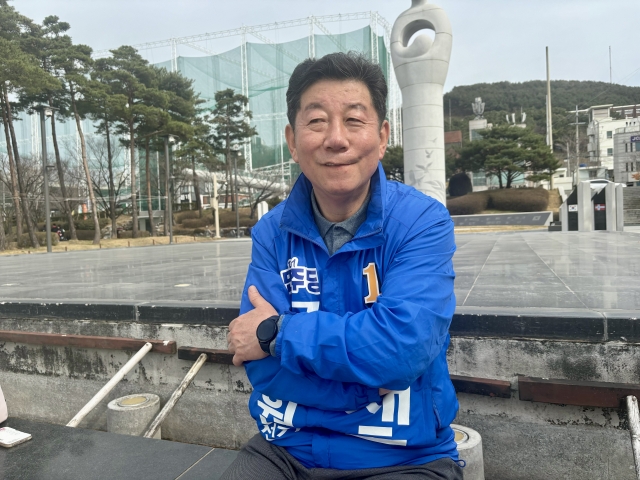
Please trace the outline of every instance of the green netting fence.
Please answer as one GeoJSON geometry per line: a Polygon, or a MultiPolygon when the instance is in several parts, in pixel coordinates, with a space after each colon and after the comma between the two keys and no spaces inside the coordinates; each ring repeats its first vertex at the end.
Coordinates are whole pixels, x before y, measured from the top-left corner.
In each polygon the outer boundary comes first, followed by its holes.
{"type": "MultiPolygon", "coordinates": [[[[230,88],[238,92],[248,94],[250,109],[253,115],[252,124],[256,127],[258,134],[251,142],[251,167],[254,169],[288,162],[290,158],[288,150],[284,144],[283,131],[287,123],[286,110],[286,91],[291,73],[300,62],[309,57],[310,52],[314,49],[316,58],[339,51],[357,51],[371,58],[377,49],[377,60],[389,80],[389,56],[382,36],[377,36],[377,45],[372,46],[371,27],[367,27],[347,33],[331,35],[316,35],[292,41],[274,44],[246,42],[246,55],[241,46],[217,55],[194,57],[177,57],[177,69],[186,77],[194,80],[194,88],[205,102],[204,108],[214,107],[214,96],[217,91],[230,88]],[[243,66],[246,66],[246,83],[243,79],[243,66]]],[[[171,61],[155,64],[171,70],[171,61]]]]}

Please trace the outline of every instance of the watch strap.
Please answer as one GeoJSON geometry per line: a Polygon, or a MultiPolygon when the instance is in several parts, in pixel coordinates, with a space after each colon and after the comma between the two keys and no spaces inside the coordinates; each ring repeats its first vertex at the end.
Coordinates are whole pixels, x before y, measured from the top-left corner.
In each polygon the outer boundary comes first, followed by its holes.
{"type": "MultiPolygon", "coordinates": [[[[276,346],[277,334],[276,335],[269,345],[269,352],[271,356],[275,357],[276,355],[275,350],[276,346]]],[[[278,334],[281,331],[284,315],[280,315],[277,322],[277,330],[278,334]]]]}

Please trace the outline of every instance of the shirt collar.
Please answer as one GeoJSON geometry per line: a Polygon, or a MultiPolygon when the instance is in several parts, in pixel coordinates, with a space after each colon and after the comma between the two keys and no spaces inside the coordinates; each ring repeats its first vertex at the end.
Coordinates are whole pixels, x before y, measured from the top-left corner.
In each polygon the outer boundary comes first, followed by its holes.
{"type": "MultiPolygon", "coordinates": [[[[285,230],[308,238],[318,244],[323,246],[324,242],[315,223],[311,199],[312,186],[310,181],[301,173],[285,203],[280,223],[280,227],[285,230]]],[[[358,230],[358,237],[375,235],[381,232],[386,204],[387,188],[387,180],[381,163],[379,163],[377,172],[372,175],[370,189],[370,198],[365,221],[358,230]]],[[[367,244],[379,243],[373,237],[367,244]]]]}
{"type": "Polygon", "coordinates": [[[359,227],[363,224],[367,217],[367,212],[372,190],[370,188],[365,199],[365,200],[356,213],[342,222],[331,222],[324,217],[320,211],[313,190],[311,193],[311,200],[314,218],[317,226],[322,237],[324,238],[329,230],[334,226],[342,228],[346,231],[353,237],[356,233],[359,227]]]}

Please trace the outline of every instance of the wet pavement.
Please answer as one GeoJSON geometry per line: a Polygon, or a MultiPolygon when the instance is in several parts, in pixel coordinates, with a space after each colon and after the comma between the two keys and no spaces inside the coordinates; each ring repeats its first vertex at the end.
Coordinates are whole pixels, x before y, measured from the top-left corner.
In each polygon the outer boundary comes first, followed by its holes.
{"type": "MultiPolygon", "coordinates": [[[[510,309],[533,308],[640,311],[640,233],[515,232],[458,234],[456,238],[458,249],[454,258],[457,304],[461,307],[506,308],[510,309]]],[[[250,257],[251,241],[246,239],[196,244],[0,257],[0,300],[36,300],[105,302],[122,301],[187,303],[193,305],[239,301],[250,257]]]]}

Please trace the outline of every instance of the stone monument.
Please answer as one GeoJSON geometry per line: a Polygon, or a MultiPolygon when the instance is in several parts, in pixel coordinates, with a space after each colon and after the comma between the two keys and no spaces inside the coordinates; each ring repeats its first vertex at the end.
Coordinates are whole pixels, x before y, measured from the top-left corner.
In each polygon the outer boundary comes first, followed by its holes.
{"type": "Polygon", "coordinates": [[[403,119],[404,172],[405,183],[445,204],[446,199],[443,88],[447,76],[452,45],[452,34],[450,22],[443,9],[424,0],[412,0],[412,6],[400,15],[394,24],[391,35],[391,53],[395,74],[402,93],[403,119]],[[433,41],[428,35],[418,35],[410,45],[409,42],[415,33],[425,29],[436,31],[433,41]]]}
{"type": "Polygon", "coordinates": [[[481,97],[477,97],[472,105],[473,112],[475,116],[475,118],[469,122],[469,140],[471,141],[476,140],[482,137],[475,131],[486,129],[492,127],[483,116],[485,105],[482,101],[481,97]]]}

